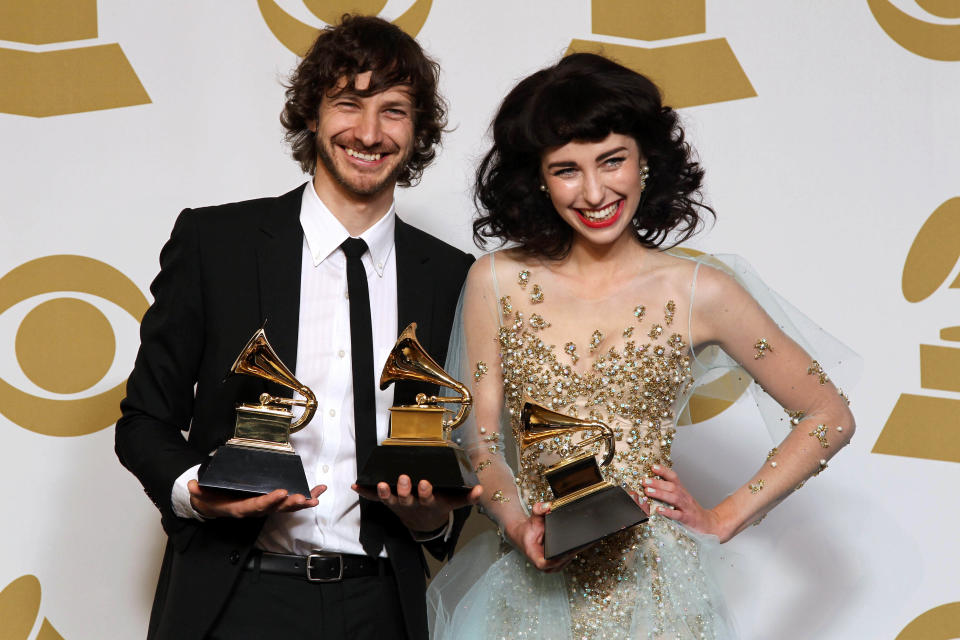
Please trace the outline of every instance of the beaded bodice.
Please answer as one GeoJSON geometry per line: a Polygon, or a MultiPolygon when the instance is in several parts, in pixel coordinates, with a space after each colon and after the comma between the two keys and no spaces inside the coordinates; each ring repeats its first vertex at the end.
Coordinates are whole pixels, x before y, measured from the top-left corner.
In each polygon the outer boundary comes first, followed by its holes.
{"type": "MultiPolygon", "coordinates": [[[[526,269],[517,274],[516,291],[500,297],[501,325],[499,335],[505,399],[516,441],[518,437],[520,409],[525,396],[553,410],[575,417],[598,419],[608,424],[615,432],[616,450],[612,463],[602,471],[607,479],[629,490],[639,491],[643,477],[652,476],[652,464],[671,465],[670,451],[675,429],[675,407],[679,398],[692,384],[688,345],[677,320],[677,303],[669,298],[655,307],[634,299],[626,306],[619,295],[598,305],[610,309],[599,326],[581,325],[579,320],[589,321],[590,315],[566,304],[547,305],[549,291],[539,283],[535,272],[526,269]],[[564,327],[570,330],[569,335],[558,335],[564,327]],[[561,314],[550,314],[551,305],[561,314]]],[[[538,443],[521,454],[517,482],[527,506],[553,498],[541,471],[571,453],[571,447],[592,433],[579,432],[538,443]]]]}

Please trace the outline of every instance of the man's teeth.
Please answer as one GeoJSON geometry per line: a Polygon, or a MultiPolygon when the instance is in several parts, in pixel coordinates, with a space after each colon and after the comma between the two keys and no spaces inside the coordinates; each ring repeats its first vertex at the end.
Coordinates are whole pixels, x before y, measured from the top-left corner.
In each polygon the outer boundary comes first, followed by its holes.
{"type": "Polygon", "coordinates": [[[619,206],[619,200],[607,206],[597,210],[581,209],[578,211],[585,217],[593,221],[599,221],[612,216],[619,206]]]}
{"type": "Polygon", "coordinates": [[[381,157],[380,153],[371,154],[367,154],[359,152],[349,148],[346,148],[346,153],[351,156],[366,161],[378,161],[381,157]]]}

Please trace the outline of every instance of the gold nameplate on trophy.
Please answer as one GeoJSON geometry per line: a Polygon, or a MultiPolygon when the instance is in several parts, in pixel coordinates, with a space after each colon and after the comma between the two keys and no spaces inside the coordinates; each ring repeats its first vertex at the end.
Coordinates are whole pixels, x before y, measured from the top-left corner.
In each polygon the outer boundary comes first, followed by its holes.
{"type": "Polygon", "coordinates": [[[573,452],[544,470],[543,474],[554,495],[550,511],[545,518],[544,545],[545,558],[551,558],[578,549],[618,531],[645,521],[647,517],[633,499],[620,487],[604,479],[599,467],[606,466],[612,461],[615,451],[615,441],[612,429],[601,421],[581,419],[561,414],[526,399],[522,407],[519,444],[521,452],[543,441],[587,431],[600,431],[569,447],[573,452]],[[582,451],[588,446],[603,441],[606,446],[605,458],[599,465],[593,453],[582,451]]]}
{"type": "Polygon", "coordinates": [[[260,328],[249,340],[230,369],[230,374],[248,375],[281,385],[300,394],[303,400],[280,397],[262,393],[257,404],[243,403],[237,405],[234,436],[218,449],[201,469],[198,480],[201,487],[257,494],[265,494],[279,488],[287,489],[288,493],[309,496],[309,489],[301,461],[289,441],[290,435],[304,428],[316,413],[317,405],[315,394],[298,380],[284,364],[269,343],[264,329],[260,328]],[[303,414],[294,422],[291,406],[304,406],[303,414]]]}
{"type": "Polygon", "coordinates": [[[416,404],[391,407],[391,420],[389,437],[376,447],[358,477],[357,485],[369,488],[382,481],[394,487],[400,474],[409,475],[413,483],[426,478],[436,490],[455,492],[469,491],[478,482],[464,450],[449,439],[452,430],[466,419],[472,406],[472,398],[468,388],[448,374],[425,350],[416,338],[416,323],[411,323],[401,334],[385,363],[380,380],[381,391],[396,381],[412,381],[447,387],[458,393],[457,398],[417,393],[416,404]],[[438,404],[456,404],[460,407],[453,417],[447,417],[451,412],[438,404]]]}

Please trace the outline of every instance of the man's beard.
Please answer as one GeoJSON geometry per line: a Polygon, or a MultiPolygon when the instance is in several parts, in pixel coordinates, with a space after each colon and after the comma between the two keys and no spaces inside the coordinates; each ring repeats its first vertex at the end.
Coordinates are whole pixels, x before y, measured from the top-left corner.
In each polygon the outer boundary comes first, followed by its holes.
{"type": "Polygon", "coordinates": [[[412,147],[405,157],[401,159],[391,171],[380,180],[370,185],[364,186],[349,181],[338,169],[330,151],[327,146],[326,142],[318,137],[316,146],[319,160],[330,175],[341,186],[354,195],[366,197],[378,194],[388,187],[392,188],[412,154],[412,147]]]}

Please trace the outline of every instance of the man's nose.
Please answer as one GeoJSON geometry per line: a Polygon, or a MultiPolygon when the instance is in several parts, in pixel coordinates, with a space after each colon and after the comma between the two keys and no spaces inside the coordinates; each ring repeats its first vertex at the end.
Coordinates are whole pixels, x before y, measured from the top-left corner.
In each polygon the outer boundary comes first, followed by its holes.
{"type": "Polygon", "coordinates": [[[355,130],[355,137],[364,147],[371,148],[377,146],[381,141],[382,131],[379,118],[379,115],[375,109],[363,109],[355,130]]]}

